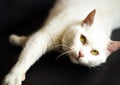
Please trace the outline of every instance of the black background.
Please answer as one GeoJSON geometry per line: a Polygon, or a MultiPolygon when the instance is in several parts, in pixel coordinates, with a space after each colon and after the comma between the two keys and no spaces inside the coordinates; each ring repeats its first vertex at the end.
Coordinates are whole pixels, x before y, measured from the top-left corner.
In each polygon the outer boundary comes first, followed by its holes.
{"type": "MultiPolygon", "coordinates": [[[[72,64],[67,57],[59,58],[61,59],[55,60],[55,59],[59,54],[60,53],[54,52],[50,52],[45,55],[37,62],[33,65],[27,73],[26,79],[23,83],[23,85],[120,85],[120,51],[118,51],[109,56],[109,57],[106,63],[101,66],[103,67],[89,68],[72,64]]],[[[8,38],[10,34],[28,35],[34,32],[39,28],[41,27],[45,19],[47,18],[49,10],[53,7],[55,0],[0,0],[0,83],[5,75],[8,73],[11,68],[15,63],[16,62],[22,48],[13,46],[8,42],[8,38]]],[[[116,30],[113,32],[112,39],[115,40],[120,40],[120,30],[116,30]]]]}

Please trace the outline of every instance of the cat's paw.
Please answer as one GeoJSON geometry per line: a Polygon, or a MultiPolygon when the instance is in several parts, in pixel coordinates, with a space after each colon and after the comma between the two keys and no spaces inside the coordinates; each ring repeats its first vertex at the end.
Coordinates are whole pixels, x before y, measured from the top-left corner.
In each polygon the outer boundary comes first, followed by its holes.
{"type": "Polygon", "coordinates": [[[9,41],[10,43],[17,46],[19,42],[19,37],[17,35],[13,34],[11,36],[10,34],[9,41]]]}
{"type": "Polygon", "coordinates": [[[28,37],[26,36],[20,36],[13,34],[11,36],[10,34],[9,41],[12,45],[19,46],[23,46],[26,42],[28,39],[28,37]]]}
{"type": "Polygon", "coordinates": [[[5,77],[3,81],[2,80],[2,85],[22,85],[22,81],[26,80],[25,79],[25,75],[21,75],[18,73],[19,74],[14,73],[10,73],[6,76],[5,77]]]}

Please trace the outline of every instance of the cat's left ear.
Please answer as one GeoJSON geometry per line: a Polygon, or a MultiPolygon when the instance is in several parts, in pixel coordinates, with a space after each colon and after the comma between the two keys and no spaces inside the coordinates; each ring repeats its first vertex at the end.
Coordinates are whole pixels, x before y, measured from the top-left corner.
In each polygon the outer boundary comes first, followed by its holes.
{"type": "Polygon", "coordinates": [[[83,19],[82,25],[87,24],[85,25],[91,26],[93,23],[96,11],[95,8],[94,10],[90,12],[84,20],[83,19]]]}
{"type": "Polygon", "coordinates": [[[120,41],[110,41],[108,45],[108,49],[109,53],[110,54],[120,49],[120,41]]]}

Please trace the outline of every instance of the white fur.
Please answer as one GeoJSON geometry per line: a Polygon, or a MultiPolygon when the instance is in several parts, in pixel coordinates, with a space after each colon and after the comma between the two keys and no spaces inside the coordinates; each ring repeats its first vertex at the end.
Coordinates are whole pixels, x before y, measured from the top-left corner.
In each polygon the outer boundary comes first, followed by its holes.
{"type": "MultiPolygon", "coordinates": [[[[29,37],[29,38],[24,48],[19,57],[18,61],[5,78],[2,85],[21,85],[22,80],[24,80],[25,74],[30,67],[32,65],[46,52],[50,50],[51,50],[59,45],[63,45],[63,50],[66,51],[72,51],[72,53],[69,53],[70,58],[74,63],[81,64],[85,65],[90,67],[98,65],[105,62],[107,58],[108,53],[107,52],[107,45],[110,40],[109,38],[111,33],[112,28],[118,27],[119,25],[120,19],[119,14],[120,16],[120,10],[119,12],[120,6],[120,0],[74,0],[58,0],[55,6],[51,12],[50,11],[50,15],[45,24],[41,29],[29,37]],[[96,13],[93,26],[88,26],[81,27],[80,23],[82,22],[82,21],[93,9],[96,9],[96,13]],[[81,34],[84,34],[87,38],[88,43],[87,46],[83,46],[80,41],[80,39],[79,39],[81,34]],[[85,57],[79,59],[79,61],[77,61],[73,58],[78,56],[79,52],[80,50],[84,53],[85,57]],[[100,54],[101,55],[95,56],[94,56],[90,53],[91,49],[95,49],[99,50],[100,54]]],[[[10,37],[12,38],[14,42],[15,37],[10,37]]],[[[15,42],[19,44],[19,41],[15,42]]]]}

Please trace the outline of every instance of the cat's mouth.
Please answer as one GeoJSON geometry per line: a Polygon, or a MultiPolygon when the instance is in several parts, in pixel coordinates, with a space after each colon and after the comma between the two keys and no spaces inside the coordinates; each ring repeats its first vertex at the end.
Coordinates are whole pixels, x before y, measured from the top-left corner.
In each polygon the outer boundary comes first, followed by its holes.
{"type": "Polygon", "coordinates": [[[79,56],[77,57],[73,57],[75,60],[79,62],[80,57],[79,56]]]}
{"type": "Polygon", "coordinates": [[[72,57],[71,61],[76,64],[79,64],[84,66],[91,67],[90,65],[87,64],[89,63],[85,61],[84,63],[84,59],[83,59],[78,56],[79,57],[72,57]]]}
{"type": "Polygon", "coordinates": [[[80,64],[80,60],[81,60],[79,56],[78,57],[74,56],[71,56],[70,58],[72,62],[76,64],[80,64]]]}
{"type": "Polygon", "coordinates": [[[79,52],[78,56],[73,58],[75,58],[75,60],[79,61],[80,58],[84,57],[83,53],[81,52],[79,52]]]}
{"type": "Polygon", "coordinates": [[[70,57],[73,62],[74,63],[75,63],[79,64],[81,60],[84,56],[80,51],[78,54],[79,55],[74,54],[70,55],[72,57],[70,57]]]}

